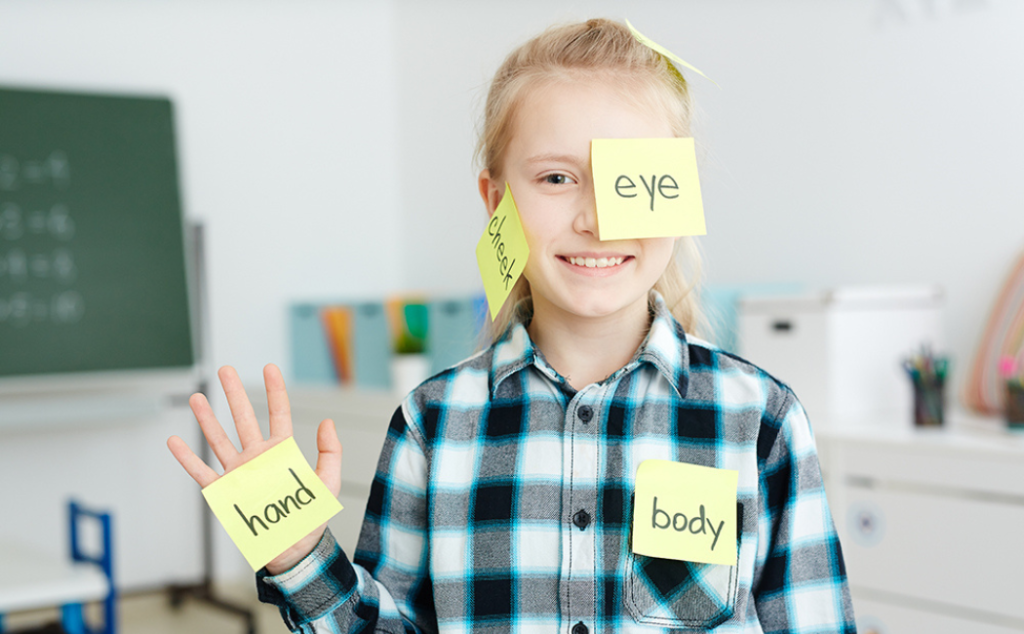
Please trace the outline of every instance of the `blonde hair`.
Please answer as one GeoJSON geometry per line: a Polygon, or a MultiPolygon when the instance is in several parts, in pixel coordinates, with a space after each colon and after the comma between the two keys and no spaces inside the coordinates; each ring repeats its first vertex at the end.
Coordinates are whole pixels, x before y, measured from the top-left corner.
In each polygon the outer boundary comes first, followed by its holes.
{"type": "MultiPolygon", "coordinates": [[[[476,153],[477,159],[495,180],[501,176],[505,151],[514,133],[515,113],[530,88],[549,82],[578,80],[604,74],[613,74],[617,83],[627,85],[623,95],[645,108],[658,108],[668,116],[674,136],[689,137],[692,105],[686,80],[664,57],[637,41],[625,25],[608,19],[592,19],[585,22],[549,28],[510,53],[494,76],[488,94],[476,153]]],[[[707,327],[699,306],[698,291],[701,274],[701,256],[696,243],[688,237],[676,241],[672,260],[654,287],[662,296],[673,315],[686,332],[706,336],[707,327]]],[[[500,338],[512,324],[529,319],[533,311],[529,283],[521,276],[504,306],[492,323],[487,334],[490,341],[500,338]]]]}

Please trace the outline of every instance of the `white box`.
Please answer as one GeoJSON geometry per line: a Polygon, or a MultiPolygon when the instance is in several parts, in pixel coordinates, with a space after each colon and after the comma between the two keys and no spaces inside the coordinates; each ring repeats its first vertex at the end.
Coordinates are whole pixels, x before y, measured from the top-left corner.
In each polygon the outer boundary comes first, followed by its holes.
{"type": "Polygon", "coordinates": [[[807,295],[740,298],[738,306],[739,353],[790,386],[797,394],[816,429],[825,428],[838,419],[854,418],[873,413],[896,412],[904,414],[909,424],[912,416],[912,389],[901,362],[927,345],[939,354],[943,351],[944,339],[942,322],[943,296],[941,287],[846,287],[807,295]]]}

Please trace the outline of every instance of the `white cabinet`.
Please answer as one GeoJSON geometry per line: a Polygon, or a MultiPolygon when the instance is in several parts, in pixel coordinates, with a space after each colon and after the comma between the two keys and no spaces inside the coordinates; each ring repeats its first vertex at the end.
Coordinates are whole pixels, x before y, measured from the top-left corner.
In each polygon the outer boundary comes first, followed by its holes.
{"type": "Polygon", "coordinates": [[[737,321],[741,355],[753,360],[793,388],[818,429],[825,429],[836,416],[858,416],[879,411],[902,412],[910,410],[912,395],[910,383],[902,367],[902,360],[925,344],[941,351],[943,343],[942,312],[942,290],[934,287],[842,287],[829,291],[789,296],[744,297],[739,300],[737,321]]]}
{"type": "Polygon", "coordinates": [[[1009,434],[998,420],[953,415],[946,429],[912,429],[902,420],[877,420],[869,424],[836,423],[818,437],[832,511],[842,543],[860,631],[887,634],[987,632],[998,634],[1024,631],[1024,436],[1009,434]]]}

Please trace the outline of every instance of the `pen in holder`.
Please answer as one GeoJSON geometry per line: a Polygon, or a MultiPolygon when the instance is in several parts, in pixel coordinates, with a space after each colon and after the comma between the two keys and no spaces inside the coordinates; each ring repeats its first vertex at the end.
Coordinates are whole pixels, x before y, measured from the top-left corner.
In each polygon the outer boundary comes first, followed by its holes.
{"type": "Polygon", "coordinates": [[[1024,429],[1024,363],[1018,359],[1024,358],[1024,349],[1016,358],[1012,356],[1005,356],[1000,359],[999,370],[1005,389],[1004,415],[1008,426],[1015,429],[1024,429]]]}
{"type": "Polygon", "coordinates": [[[1005,416],[1007,423],[1011,428],[1024,429],[1024,383],[1019,379],[1011,379],[1006,382],[1006,395],[1005,416]]]}
{"type": "Polygon", "coordinates": [[[915,426],[922,427],[940,426],[944,423],[945,393],[944,387],[949,361],[943,357],[934,357],[926,347],[921,354],[904,361],[904,368],[911,380],[913,389],[913,413],[915,426]]]}

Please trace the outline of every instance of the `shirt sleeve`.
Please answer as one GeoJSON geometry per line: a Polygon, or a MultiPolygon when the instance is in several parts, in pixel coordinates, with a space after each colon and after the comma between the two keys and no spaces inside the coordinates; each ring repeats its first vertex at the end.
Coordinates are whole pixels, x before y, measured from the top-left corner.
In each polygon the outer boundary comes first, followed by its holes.
{"type": "Polygon", "coordinates": [[[390,632],[395,634],[436,631],[436,617],[430,592],[431,585],[427,568],[426,513],[426,460],[421,437],[408,423],[400,407],[392,418],[372,486],[354,563],[350,562],[328,530],[313,551],[292,569],[274,577],[263,570],[256,576],[260,601],[277,605],[288,628],[294,632],[390,632]]]}
{"type": "Polygon", "coordinates": [[[779,633],[796,634],[855,633],[856,629],[842,552],[824,490],[816,448],[805,411],[792,392],[786,388],[777,412],[767,413],[762,421],[758,443],[759,475],[759,546],[753,583],[755,604],[762,628],[766,634],[779,633]]]}

